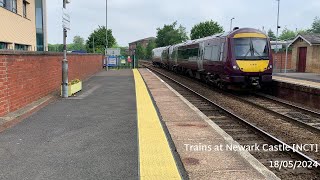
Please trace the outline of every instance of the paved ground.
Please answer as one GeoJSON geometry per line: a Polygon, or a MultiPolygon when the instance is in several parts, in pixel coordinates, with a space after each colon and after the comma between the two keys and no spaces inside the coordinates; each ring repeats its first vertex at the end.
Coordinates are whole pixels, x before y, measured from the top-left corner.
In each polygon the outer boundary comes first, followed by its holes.
{"type": "Polygon", "coordinates": [[[278,76],[292,78],[297,79],[310,81],[315,82],[320,82],[320,74],[312,73],[274,73],[275,76],[278,76]]]}
{"type": "Polygon", "coordinates": [[[9,129],[0,134],[0,179],[95,179],[138,179],[138,156],[135,91],[133,75],[131,70],[102,72],[93,77],[85,83],[84,89],[78,96],[65,100],[60,99],[50,104],[11,129],[9,129]]]}

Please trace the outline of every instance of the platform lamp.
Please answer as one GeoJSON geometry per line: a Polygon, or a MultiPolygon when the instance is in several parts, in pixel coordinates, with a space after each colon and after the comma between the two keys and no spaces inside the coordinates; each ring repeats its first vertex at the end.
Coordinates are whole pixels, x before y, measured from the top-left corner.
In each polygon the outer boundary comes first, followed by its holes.
{"type": "Polygon", "coordinates": [[[107,4],[108,0],[106,0],[106,38],[105,36],[106,40],[105,54],[106,62],[107,62],[106,69],[108,72],[108,58],[107,54],[108,44],[108,25],[107,16],[108,18],[107,14],[108,2],[107,4]]]}
{"type": "Polygon", "coordinates": [[[275,57],[274,70],[276,69],[276,65],[275,67],[277,60],[277,55],[279,50],[278,48],[279,32],[279,27],[280,29],[279,23],[280,7],[280,0],[275,0],[278,1],[278,5],[277,16],[277,23],[276,38],[276,45],[275,52],[276,56],[275,57]]]}
{"type": "Polygon", "coordinates": [[[230,19],[230,31],[232,31],[232,23],[235,18],[234,17],[230,19]]]}
{"type": "MultiPolygon", "coordinates": [[[[62,63],[62,90],[61,94],[62,98],[67,98],[68,96],[68,68],[67,51],[66,43],[67,33],[67,28],[64,24],[63,27],[63,45],[64,53],[62,63]]],[[[70,2],[70,0],[63,0],[63,9],[66,9],[66,4],[69,4],[70,2]]]]}

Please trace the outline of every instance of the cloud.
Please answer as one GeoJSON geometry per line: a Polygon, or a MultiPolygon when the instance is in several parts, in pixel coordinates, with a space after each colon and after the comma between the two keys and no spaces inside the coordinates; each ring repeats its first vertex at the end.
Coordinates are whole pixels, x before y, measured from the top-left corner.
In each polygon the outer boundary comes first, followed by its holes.
{"type": "MultiPolygon", "coordinates": [[[[261,28],[276,30],[277,0],[223,0],[198,0],[198,1],[184,0],[108,0],[108,28],[111,28],[116,39],[119,45],[128,46],[128,43],[139,39],[151,36],[156,36],[156,28],[161,27],[165,24],[171,24],[174,20],[186,27],[189,33],[193,25],[203,21],[212,19],[222,25],[226,31],[230,29],[230,18],[235,17],[234,26],[245,27],[261,28]]],[[[80,35],[86,39],[92,31],[100,25],[105,25],[106,21],[106,1],[100,0],[93,0],[89,1],[81,0],[73,0],[68,6],[71,17],[71,30],[68,34],[68,42],[72,42],[74,35],[80,35]]],[[[320,0],[310,0],[306,3],[298,0],[281,0],[280,21],[280,26],[292,29],[305,29],[310,27],[315,16],[319,16],[320,0]]],[[[48,32],[49,43],[62,43],[62,29],[61,21],[62,1],[52,0],[47,2],[48,32]]]]}

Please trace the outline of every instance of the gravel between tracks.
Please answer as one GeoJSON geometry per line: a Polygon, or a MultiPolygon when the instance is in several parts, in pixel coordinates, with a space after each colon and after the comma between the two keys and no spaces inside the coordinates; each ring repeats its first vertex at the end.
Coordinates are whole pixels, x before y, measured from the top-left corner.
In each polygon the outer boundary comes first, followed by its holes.
{"type": "MultiPolygon", "coordinates": [[[[163,73],[188,86],[194,90],[220,105],[230,110],[236,114],[252,123],[267,132],[288,144],[316,144],[320,145],[320,139],[317,134],[309,131],[294,124],[288,123],[288,122],[265,111],[251,105],[243,102],[238,99],[235,99],[227,95],[213,90],[213,89],[202,83],[190,78],[181,76],[165,70],[157,68],[157,70],[163,73]]],[[[303,152],[307,155],[312,157],[316,160],[320,160],[320,152],[316,152],[303,152]]]]}

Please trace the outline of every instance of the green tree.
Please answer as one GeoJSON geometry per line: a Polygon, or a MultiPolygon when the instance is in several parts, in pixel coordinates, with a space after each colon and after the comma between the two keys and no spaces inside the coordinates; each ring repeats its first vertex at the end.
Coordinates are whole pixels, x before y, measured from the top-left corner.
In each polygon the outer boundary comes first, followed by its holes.
{"type": "MultiPolygon", "coordinates": [[[[93,53],[94,52],[98,53],[102,53],[105,51],[106,43],[106,27],[104,26],[99,26],[94,32],[90,34],[86,42],[86,46],[87,52],[93,53]],[[94,44],[95,52],[93,49],[93,42],[94,40],[94,44]]],[[[108,48],[110,48],[116,45],[116,39],[113,37],[111,29],[108,29],[107,38],[108,36],[108,48]]]]}
{"type": "Polygon", "coordinates": [[[135,52],[137,59],[142,60],[140,59],[145,59],[146,55],[146,50],[139,42],[136,48],[136,52],[135,52]]]}
{"type": "Polygon", "coordinates": [[[269,38],[270,38],[271,41],[275,41],[276,39],[276,37],[274,33],[270,28],[267,33],[269,38]]]}
{"type": "Polygon", "coordinates": [[[73,39],[73,43],[71,47],[68,49],[72,50],[81,51],[86,50],[86,47],[84,43],[84,39],[83,38],[79,36],[75,36],[73,39]]]}
{"type": "Polygon", "coordinates": [[[200,23],[195,25],[191,30],[191,32],[190,36],[192,40],[213,35],[215,34],[224,32],[223,27],[218,24],[217,22],[210,20],[211,21],[200,22],[200,23]]]}
{"type": "Polygon", "coordinates": [[[128,47],[120,47],[120,52],[121,56],[128,56],[129,55],[128,52],[128,47]]]}
{"type": "Polygon", "coordinates": [[[63,44],[48,44],[48,51],[53,52],[63,52],[63,44]]]}
{"type": "Polygon", "coordinates": [[[186,31],[186,28],[181,25],[178,28],[177,26],[177,22],[173,22],[172,24],[168,25],[164,25],[163,28],[157,28],[157,36],[156,43],[158,47],[166,46],[175,44],[180,43],[187,40],[188,38],[186,31]]]}
{"type": "Polygon", "coordinates": [[[308,34],[310,31],[311,30],[307,30],[301,29],[302,30],[297,30],[296,34],[308,34]]]}
{"type": "Polygon", "coordinates": [[[156,49],[156,45],[155,41],[150,41],[147,46],[146,49],[146,59],[151,60],[152,58],[152,51],[155,47],[156,49]]]}
{"type": "Polygon", "coordinates": [[[314,33],[320,34],[320,18],[319,17],[315,17],[314,22],[313,20],[312,26],[310,30],[313,34],[314,33]]]}
{"type": "Polygon", "coordinates": [[[295,38],[296,37],[296,33],[293,31],[286,28],[282,31],[282,32],[280,36],[279,37],[280,40],[290,40],[295,38]]]}

